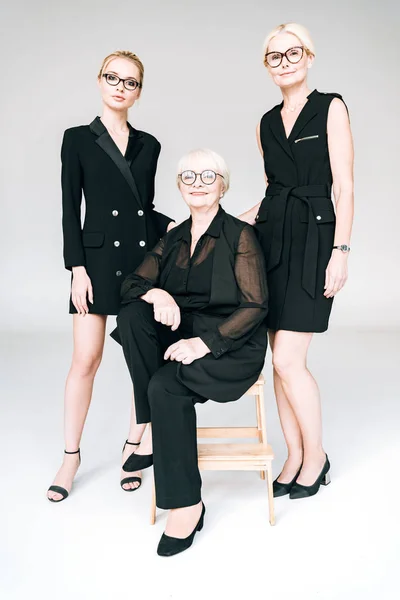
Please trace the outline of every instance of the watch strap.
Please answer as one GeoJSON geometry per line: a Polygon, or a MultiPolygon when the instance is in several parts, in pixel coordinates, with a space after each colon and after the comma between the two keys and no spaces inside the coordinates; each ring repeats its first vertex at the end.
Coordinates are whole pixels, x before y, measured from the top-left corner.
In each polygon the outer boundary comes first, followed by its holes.
{"type": "Polygon", "coordinates": [[[333,246],[333,249],[337,249],[341,250],[341,251],[346,253],[350,251],[350,247],[348,245],[344,244],[342,245],[337,245],[333,246]]]}

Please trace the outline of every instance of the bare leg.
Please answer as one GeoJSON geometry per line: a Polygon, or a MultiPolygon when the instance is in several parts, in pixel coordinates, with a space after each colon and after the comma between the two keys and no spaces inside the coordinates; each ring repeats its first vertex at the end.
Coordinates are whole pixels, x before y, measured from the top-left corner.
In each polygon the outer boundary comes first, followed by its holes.
{"type": "MultiPolygon", "coordinates": [[[[129,442],[140,442],[146,427],[146,424],[137,424],[136,419],[136,413],[134,396],[133,394],[132,399],[131,417],[128,438],[127,438],[129,442]]],[[[123,452],[122,459],[122,463],[123,465],[130,455],[138,450],[138,447],[127,444],[123,452]]],[[[122,469],[121,472],[121,479],[133,476],[141,477],[141,472],[127,472],[122,469]]],[[[127,490],[134,489],[139,486],[139,482],[132,482],[123,484],[123,488],[127,490]]],[[[149,452],[143,452],[146,454],[151,452],[151,448],[149,452]]]]}
{"type": "MultiPolygon", "coordinates": [[[[75,314],[73,318],[73,333],[74,345],[72,363],[66,382],[65,395],[64,425],[65,441],[65,450],[73,452],[79,449],[82,432],[91,400],[94,378],[100,364],[104,345],[106,316],[90,314],[83,316],[75,314]]],[[[79,457],[77,453],[70,455],[64,455],[63,463],[54,480],[52,485],[58,485],[70,491],[72,483],[79,465],[79,457]]],[[[61,500],[61,495],[49,490],[48,497],[57,500],[61,500]]]]}
{"type": "MultiPolygon", "coordinates": [[[[279,476],[278,481],[282,483],[288,483],[293,480],[299,469],[303,459],[303,445],[300,427],[295,414],[292,408],[284,390],[278,373],[274,367],[273,374],[274,387],[280,421],[286,443],[288,450],[288,457],[279,476]]],[[[268,331],[271,351],[274,353],[275,332],[268,331]]]]}
{"type": "MultiPolygon", "coordinates": [[[[274,368],[278,375],[283,390],[296,418],[300,428],[303,445],[303,466],[297,481],[303,485],[312,485],[320,472],[326,459],[322,444],[321,406],[318,387],[315,380],[309,371],[306,363],[308,350],[313,334],[280,330],[275,334],[273,358],[274,368]]],[[[298,445],[298,434],[296,430],[291,431],[290,427],[286,430],[290,445],[298,445]]]]}

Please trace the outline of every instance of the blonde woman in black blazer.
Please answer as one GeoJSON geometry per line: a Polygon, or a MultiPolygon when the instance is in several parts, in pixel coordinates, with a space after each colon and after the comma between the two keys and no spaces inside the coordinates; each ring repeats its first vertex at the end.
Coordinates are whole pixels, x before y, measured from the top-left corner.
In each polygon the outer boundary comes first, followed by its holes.
{"type": "MultiPolygon", "coordinates": [[[[119,51],[105,57],[98,78],[98,85],[102,96],[103,106],[102,116],[96,118],[89,124],[65,130],[61,151],[62,171],[63,228],[65,267],[72,272],[70,311],[73,316],[74,349],[71,368],[67,378],[65,396],[65,453],[63,463],[48,491],[48,500],[59,502],[67,497],[80,462],[79,447],[84,424],[91,399],[94,378],[101,361],[104,343],[107,315],[117,315],[120,305],[120,287],[124,277],[141,263],[146,253],[173,225],[172,220],[153,209],[154,181],[161,144],[151,135],[133,128],[127,120],[128,110],[140,96],[143,83],[144,66],[135,54],[125,51],[119,51]],[[85,198],[86,210],[83,228],[81,224],[82,191],[85,198]]],[[[133,403],[129,435],[123,451],[123,463],[140,442],[144,427],[136,424],[135,408],[133,403]]],[[[140,473],[122,473],[121,487],[126,491],[134,491],[141,483],[140,473]]]]}

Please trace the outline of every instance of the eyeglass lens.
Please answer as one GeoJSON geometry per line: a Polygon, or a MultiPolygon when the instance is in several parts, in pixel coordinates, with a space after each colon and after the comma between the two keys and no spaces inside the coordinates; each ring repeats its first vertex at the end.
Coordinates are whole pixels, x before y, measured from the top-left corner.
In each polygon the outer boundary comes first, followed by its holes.
{"type": "Polygon", "coordinates": [[[194,171],[188,170],[182,172],[181,177],[182,182],[188,185],[193,184],[196,180],[197,175],[199,175],[202,182],[206,185],[211,185],[216,179],[216,173],[211,170],[206,170],[199,174],[196,174],[194,171]]]}
{"type": "MultiPolygon", "coordinates": [[[[139,83],[134,79],[126,79],[122,81],[124,86],[127,90],[131,91],[135,90],[138,87],[139,83]]],[[[121,80],[120,78],[115,75],[111,74],[105,74],[105,78],[107,82],[111,85],[116,86],[121,80]]]]}
{"type": "Polygon", "coordinates": [[[268,64],[272,67],[276,67],[280,65],[283,59],[284,55],[290,63],[294,64],[300,61],[302,57],[303,53],[303,47],[293,47],[288,50],[284,53],[276,52],[267,53],[266,57],[268,64]]]}

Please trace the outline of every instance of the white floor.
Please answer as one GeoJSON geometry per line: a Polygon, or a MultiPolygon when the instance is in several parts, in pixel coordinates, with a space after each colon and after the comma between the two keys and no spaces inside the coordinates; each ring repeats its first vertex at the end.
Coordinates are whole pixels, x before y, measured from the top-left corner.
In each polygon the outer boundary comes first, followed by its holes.
{"type": "MultiPolygon", "coordinates": [[[[398,598],[399,543],[400,359],[400,332],[333,331],[314,339],[309,364],[320,384],[323,400],[325,446],[332,464],[332,484],[310,499],[295,501],[276,499],[276,527],[268,525],[266,486],[254,473],[218,472],[203,474],[203,495],[207,510],[205,526],[190,550],[172,559],[159,558],[155,551],[166,520],[162,511],[155,526],[149,526],[150,478],[148,473],[139,491],[128,495],[119,488],[119,463],[129,415],[130,383],[118,346],[110,339],[96,383],[93,401],[82,444],[82,465],[70,498],[58,506],[47,501],[44,495],[62,458],[62,394],[71,348],[69,336],[2,335],[0,351],[1,369],[1,496],[0,597],[4,600],[25,599],[64,600],[134,598],[146,600],[247,599],[253,595],[259,598],[309,600],[394,600],[398,598]]],[[[198,408],[199,424],[253,424],[254,418],[253,404],[246,398],[225,407],[210,402],[198,408]]],[[[268,379],[266,394],[269,439],[275,449],[274,474],[279,472],[285,453],[271,389],[269,359],[264,372],[268,379]]]]}

